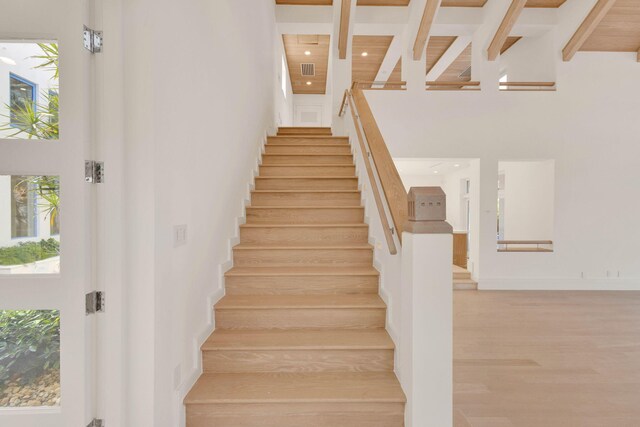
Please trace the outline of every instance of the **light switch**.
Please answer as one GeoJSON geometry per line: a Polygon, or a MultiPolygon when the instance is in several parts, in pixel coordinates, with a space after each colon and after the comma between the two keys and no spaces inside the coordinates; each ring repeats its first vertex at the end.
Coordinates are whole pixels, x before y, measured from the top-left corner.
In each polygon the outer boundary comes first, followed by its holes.
{"type": "Polygon", "coordinates": [[[173,239],[174,247],[176,247],[184,245],[187,243],[187,225],[177,225],[175,226],[174,227],[174,237],[173,239]]]}

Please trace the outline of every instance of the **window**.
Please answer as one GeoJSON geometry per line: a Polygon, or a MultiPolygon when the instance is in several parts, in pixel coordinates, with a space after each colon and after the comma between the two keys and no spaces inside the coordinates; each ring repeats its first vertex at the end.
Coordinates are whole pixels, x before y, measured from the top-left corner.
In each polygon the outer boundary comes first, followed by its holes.
{"type": "Polygon", "coordinates": [[[36,237],[38,221],[37,194],[27,176],[11,176],[10,184],[11,204],[11,238],[21,238],[36,237]]]}
{"type": "Polygon", "coordinates": [[[37,90],[35,84],[10,72],[10,122],[11,126],[18,128],[24,127],[25,123],[20,119],[16,111],[26,111],[35,110],[36,106],[36,100],[37,90]]]}
{"type": "Polygon", "coordinates": [[[285,57],[283,56],[282,55],[281,76],[281,85],[283,94],[285,99],[287,98],[287,74],[285,57]]]}

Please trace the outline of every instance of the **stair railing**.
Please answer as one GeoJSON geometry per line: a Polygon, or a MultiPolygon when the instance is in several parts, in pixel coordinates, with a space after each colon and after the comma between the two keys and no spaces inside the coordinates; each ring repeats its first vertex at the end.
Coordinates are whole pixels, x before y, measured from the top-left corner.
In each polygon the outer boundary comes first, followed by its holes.
{"type": "Polygon", "coordinates": [[[363,87],[369,89],[395,88],[402,89],[406,82],[354,82],[351,89],[345,91],[339,114],[341,118],[346,114],[346,110],[350,109],[365,167],[383,229],[389,252],[394,255],[398,252],[394,236],[396,235],[400,245],[402,240],[402,230],[407,217],[408,202],[405,188],[382,136],[363,92],[363,87]],[[393,221],[394,227],[390,226],[393,221]]]}

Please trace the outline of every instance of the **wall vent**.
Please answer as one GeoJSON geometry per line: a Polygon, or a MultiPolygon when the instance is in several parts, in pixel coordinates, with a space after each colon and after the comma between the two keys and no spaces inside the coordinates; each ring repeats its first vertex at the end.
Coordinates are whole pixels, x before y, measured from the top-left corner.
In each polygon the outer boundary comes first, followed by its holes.
{"type": "Polygon", "coordinates": [[[315,76],[315,64],[313,63],[302,63],[301,66],[301,72],[302,76],[315,76]]]}

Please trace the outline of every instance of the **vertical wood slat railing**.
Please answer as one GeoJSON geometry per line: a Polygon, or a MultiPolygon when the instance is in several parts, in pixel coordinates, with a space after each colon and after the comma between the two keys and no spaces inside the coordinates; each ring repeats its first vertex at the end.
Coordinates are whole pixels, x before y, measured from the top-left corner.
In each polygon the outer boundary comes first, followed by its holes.
{"type": "MultiPolygon", "coordinates": [[[[408,204],[407,193],[374,117],[369,105],[363,92],[362,85],[369,87],[377,82],[354,82],[352,88],[345,91],[339,115],[343,116],[347,107],[351,108],[351,113],[360,147],[363,155],[368,177],[370,182],[390,253],[396,254],[397,250],[393,236],[393,231],[397,233],[399,241],[401,244],[403,228],[408,216],[408,204]],[[374,173],[375,168],[394,226],[393,230],[390,225],[374,173]],[[374,160],[372,165],[369,156],[374,160]]],[[[399,88],[405,85],[404,81],[390,84],[399,88]]],[[[389,83],[382,83],[389,87],[389,83]]]]}

